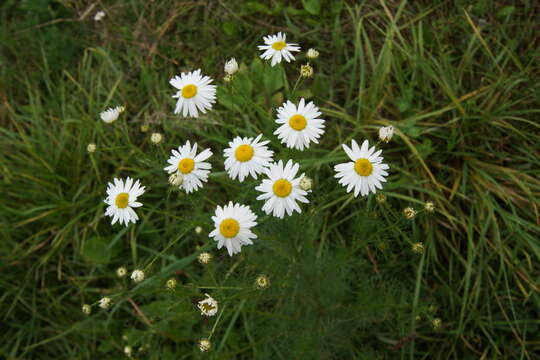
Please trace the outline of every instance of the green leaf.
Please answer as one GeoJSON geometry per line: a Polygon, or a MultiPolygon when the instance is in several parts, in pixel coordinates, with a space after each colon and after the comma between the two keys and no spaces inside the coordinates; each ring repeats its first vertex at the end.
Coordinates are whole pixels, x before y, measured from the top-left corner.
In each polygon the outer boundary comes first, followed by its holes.
{"type": "Polygon", "coordinates": [[[302,5],[303,3],[304,8],[309,14],[314,15],[319,15],[320,13],[320,1],[318,0],[302,0],[302,5]]]}
{"type": "Polygon", "coordinates": [[[226,35],[231,36],[235,35],[237,28],[237,24],[236,24],[232,22],[224,22],[222,25],[222,27],[223,31],[226,35]]]}
{"type": "Polygon", "coordinates": [[[283,70],[281,66],[277,66],[273,67],[266,67],[266,70],[264,74],[264,86],[267,91],[271,94],[283,87],[283,70]]]}
{"type": "Polygon", "coordinates": [[[112,238],[108,237],[101,237],[97,236],[91,238],[86,241],[81,254],[86,261],[91,262],[97,263],[101,263],[105,264],[109,262],[113,255],[117,251],[112,251],[113,249],[112,238]]]}
{"type": "Polygon", "coordinates": [[[509,16],[513,14],[516,8],[513,6],[506,6],[497,12],[496,17],[499,18],[504,18],[509,16]]]}

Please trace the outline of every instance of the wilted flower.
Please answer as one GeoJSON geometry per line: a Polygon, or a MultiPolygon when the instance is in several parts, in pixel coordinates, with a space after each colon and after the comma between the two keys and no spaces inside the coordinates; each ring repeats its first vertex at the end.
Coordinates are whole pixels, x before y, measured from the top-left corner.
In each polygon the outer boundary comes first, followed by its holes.
{"type": "Polygon", "coordinates": [[[166,285],[167,289],[172,290],[174,290],[176,288],[177,284],[177,280],[173,278],[167,280],[166,285]]]}
{"type": "Polygon", "coordinates": [[[256,279],[255,284],[258,289],[265,289],[269,287],[270,283],[269,279],[266,275],[262,274],[263,275],[259,275],[256,279]]]}
{"type": "Polygon", "coordinates": [[[173,186],[181,186],[184,180],[184,176],[178,171],[169,176],[169,183],[173,186]]]}
{"type": "Polygon", "coordinates": [[[204,252],[200,254],[199,253],[198,260],[201,264],[207,264],[212,260],[212,256],[211,254],[207,252],[204,252]]]}
{"type": "Polygon", "coordinates": [[[124,352],[126,356],[131,357],[132,355],[133,350],[131,346],[125,346],[124,348],[124,352]]]}
{"type": "Polygon", "coordinates": [[[408,219],[410,220],[415,218],[416,214],[416,212],[413,208],[409,207],[408,207],[403,210],[403,212],[404,216],[408,219]]]}
{"type": "Polygon", "coordinates": [[[110,307],[112,303],[112,299],[109,297],[104,297],[100,299],[99,303],[99,307],[106,309],[110,307]]]}
{"type": "Polygon", "coordinates": [[[206,352],[211,348],[211,344],[209,340],[205,338],[201,339],[200,338],[199,344],[199,348],[201,352],[206,352]]]}
{"type": "Polygon", "coordinates": [[[87,304],[84,304],[82,307],[82,312],[87,315],[90,315],[91,313],[91,306],[87,304]]]}
{"type": "Polygon", "coordinates": [[[320,53],[316,50],[312,48],[310,48],[307,52],[307,57],[310,59],[314,59],[318,58],[319,54],[320,53]]]}
{"type": "Polygon", "coordinates": [[[209,316],[213,316],[217,313],[218,309],[218,302],[209,295],[205,294],[207,298],[198,302],[198,307],[200,310],[202,315],[209,316]]]}
{"type": "Polygon", "coordinates": [[[143,124],[142,126],[141,124],[140,131],[144,133],[148,132],[150,127],[149,126],[148,124],[143,124]]]}
{"type": "Polygon", "coordinates": [[[98,21],[102,20],[102,18],[106,15],[104,11],[99,11],[95,14],[94,19],[94,21],[98,21]]]}
{"type": "Polygon", "coordinates": [[[299,186],[302,190],[306,191],[310,191],[312,189],[313,181],[312,179],[306,176],[304,176],[300,181],[299,186]]]}
{"type": "Polygon", "coordinates": [[[151,136],[151,141],[152,143],[157,145],[157,144],[161,143],[163,139],[163,135],[160,133],[152,133],[151,136]]]}
{"type": "Polygon", "coordinates": [[[425,210],[429,212],[433,212],[435,207],[433,202],[431,201],[427,201],[424,206],[425,210]]]}
{"type": "Polygon", "coordinates": [[[377,202],[381,204],[385,203],[387,199],[387,196],[384,194],[380,193],[376,195],[376,198],[375,196],[377,202]]]}
{"type": "Polygon", "coordinates": [[[93,153],[95,152],[97,147],[95,143],[91,143],[89,144],[88,144],[87,148],[87,152],[89,153],[93,153]]]}
{"type": "Polygon", "coordinates": [[[117,276],[120,278],[122,278],[126,276],[127,274],[127,269],[124,267],[119,267],[116,271],[117,276]]]}
{"type": "Polygon", "coordinates": [[[232,58],[226,62],[224,68],[225,73],[229,75],[234,75],[238,70],[238,64],[235,59],[236,58],[232,58]]]}
{"type": "Polygon", "coordinates": [[[435,330],[439,330],[441,328],[442,324],[442,320],[440,318],[436,318],[432,320],[432,325],[435,330]]]}
{"type": "Polygon", "coordinates": [[[381,127],[379,130],[379,139],[387,143],[391,140],[393,136],[394,130],[393,126],[388,126],[386,127],[381,127]]]}
{"type": "Polygon", "coordinates": [[[414,253],[421,254],[424,252],[424,244],[421,242],[417,242],[413,244],[412,244],[411,248],[414,253]]]}
{"type": "Polygon", "coordinates": [[[312,77],[314,73],[313,67],[308,64],[304,64],[306,65],[301,65],[300,74],[303,77],[312,77]]]}
{"type": "Polygon", "coordinates": [[[141,282],[145,279],[145,275],[143,271],[138,269],[132,272],[131,277],[132,280],[137,283],[141,282]]]}

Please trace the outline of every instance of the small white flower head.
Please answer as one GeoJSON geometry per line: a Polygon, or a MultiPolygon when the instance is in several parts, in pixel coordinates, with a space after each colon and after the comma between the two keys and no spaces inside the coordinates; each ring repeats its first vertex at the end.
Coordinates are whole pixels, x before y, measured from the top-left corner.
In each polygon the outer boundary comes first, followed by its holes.
{"type": "Polygon", "coordinates": [[[239,204],[235,204],[231,201],[228,205],[222,206],[217,206],[215,214],[212,219],[216,228],[208,235],[213,238],[217,243],[217,248],[220,249],[225,245],[230,256],[240,252],[243,245],[253,245],[252,239],[258,238],[250,229],[258,224],[256,222],[257,216],[251,210],[249,206],[239,204]]]}
{"type": "Polygon", "coordinates": [[[265,145],[269,143],[268,140],[259,142],[262,137],[262,133],[254,139],[246,137],[245,138],[237,137],[232,140],[229,144],[229,148],[224,150],[225,162],[225,168],[230,178],[234,180],[238,177],[239,181],[243,182],[246,177],[250,175],[256,180],[259,173],[263,173],[272,161],[273,152],[265,145]]]}
{"type": "Polygon", "coordinates": [[[302,98],[297,106],[290,101],[283,104],[277,111],[278,118],[274,121],[278,124],[283,124],[273,133],[289,148],[294,148],[302,151],[309,146],[310,142],[318,143],[318,139],[324,132],[325,120],[317,118],[322,114],[312,101],[305,105],[305,100],[302,98]]]}
{"type": "Polygon", "coordinates": [[[416,211],[411,207],[406,207],[403,211],[404,217],[410,220],[414,219],[416,215],[416,211]]]}
{"type": "Polygon", "coordinates": [[[129,176],[125,181],[117,178],[114,179],[114,183],[108,183],[107,194],[108,195],[104,202],[109,205],[106,210],[105,215],[112,217],[112,224],[114,224],[118,221],[126,226],[131,222],[135,223],[139,218],[133,209],[134,208],[142,206],[142,203],[137,202],[137,198],[144,193],[145,187],[140,185],[139,180],[134,182],[129,176]]]}
{"type": "Polygon", "coordinates": [[[432,325],[434,329],[435,330],[439,330],[442,326],[442,320],[440,318],[436,318],[432,320],[432,325]]]}
{"type": "Polygon", "coordinates": [[[199,340],[199,348],[201,352],[205,352],[209,351],[211,347],[211,343],[208,339],[204,338],[199,340]]]}
{"type": "Polygon", "coordinates": [[[131,278],[134,282],[139,283],[145,280],[145,275],[143,271],[138,269],[137,269],[133,271],[131,275],[131,278]]]}
{"type": "Polygon", "coordinates": [[[170,80],[170,84],[179,90],[176,94],[171,97],[178,98],[174,113],[175,114],[181,113],[184,117],[189,116],[197,118],[199,116],[199,112],[204,113],[212,108],[212,104],[216,102],[216,85],[209,85],[213,81],[210,77],[201,75],[201,69],[191,72],[183,73],[179,76],[176,76],[170,80]]]}
{"type": "Polygon", "coordinates": [[[163,140],[163,135],[160,133],[152,133],[150,139],[152,143],[156,145],[162,142],[163,140]]]}
{"type": "Polygon", "coordinates": [[[384,194],[380,193],[378,194],[377,194],[375,198],[376,198],[376,201],[380,204],[382,204],[386,202],[387,198],[388,197],[384,194]]]}
{"type": "Polygon", "coordinates": [[[235,59],[236,58],[232,58],[226,62],[224,68],[225,73],[232,76],[233,75],[238,71],[238,64],[235,59]]]}
{"type": "Polygon", "coordinates": [[[212,156],[212,152],[210,149],[206,149],[197,155],[197,143],[194,143],[193,148],[188,140],[183,146],[182,146],[178,147],[178,151],[174,149],[172,151],[172,155],[168,160],[169,165],[163,169],[170,174],[179,171],[183,177],[183,182],[178,186],[187,193],[190,193],[197,190],[203,186],[203,182],[207,182],[208,176],[212,165],[208,162],[203,162],[212,156]]]}
{"type": "Polygon", "coordinates": [[[224,82],[228,83],[232,81],[233,79],[233,75],[227,74],[224,77],[224,82]]]}
{"type": "Polygon", "coordinates": [[[112,299],[109,297],[104,297],[99,300],[99,307],[103,309],[107,309],[111,306],[112,302],[112,299]]]}
{"type": "Polygon", "coordinates": [[[133,352],[133,350],[131,346],[125,346],[124,349],[124,353],[127,357],[131,357],[133,352]]]}
{"type": "Polygon", "coordinates": [[[122,278],[126,276],[127,274],[127,269],[124,267],[119,267],[116,271],[117,276],[120,278],[122,278]]]}
{"type": "Polygon", "coordinates": [[[435,206],[433,202],[431,201],[427,201],[425,204],[424,209],[428,212],[433,212],[435,208],[435,206]]]}
{"type": "Polygon", "coordinates": [[[266,275],[262,274],[263,275],[260,275],[256,278],[255,285],[258,289],[265,289],[269,287],[270,285],[270,281],[268,277],[266,275]]]}
{"type": "Polygon", "coordinates": [[[313,67],[308,64],[304,64],[306,65],[301,65],[300,71],[300,75],[303,77],[308,78],[313,76],[314,72],[314,71],[313,67]]]}
{"type": "Polygon", "coordinates": [[[412,251],[417,254],[422,254],[424,251],[424,244],[421,242],[415,242],[417,243],[413,243],[411,247],[412,251]]]}
{"type": "Polygon", "coordinates": [[[84,304],[82,307],[82,312],[86,315],[90,315],[91,313],[91,306],[87,304],[84,304]]]}
{"type": "Polygon", "coordinates": [[[94,16],[94,21],[101,21],[105,15],[106,15],[104,11],[98,11],[94,16]]]}
{"type": "Polygon", "coordinates": [[[174,278],[170,278],[172,279],[167,280],[166,284],[166,288],[170,290],[174,290],[176,288],[177,284],[177,280],[174,278]]]}
{"type": "Polygon", "coordinates": [[[113,108],[109,108],[101,113],[100,116],[102,120],[106,123],[110,123],[114,122],[125,109],[123,106],[118,106],[113,108]]]}
{"type": "Polygon", "coordinates": [[[387,143],[392,139],[394,132],[394,127],[392,126],[388,126],[386,127],[381,127],[379,130],[379,139],[387,143]]]}
{"type": "Polygon", "coordinates": [[[95,152],[97,147],[95,143],[89,143],[87,147],[87,152],[89,153],[93,153],[95,152]]]}
{"type": "Polygon", "coordinates": [[[271,214],[276,217],[283,218],[285,213],[290,216],[295,211],[302,213],[297,201],[309,204],[309,200],[306,198],[307,192],[301,189],[299,185],[301,180],[304,176],[302,173],[298,178],[296,175],[299,169],[299,164],[289,160],[284,167],[282,160],[277,163],[272,163],[266,173],[269,179],[264,179],[262,183],[254,189],[263,193],[257,197],[257,200],[266,200],[262,209],[267,214],[271,214]]]}
{"type": "Polygon", "coordinates": [[[271,66],[275,66],[276,64],[281,62],[282,58],[289,62],[295,59],[291,52],[297,52],[301,50],[297,43],[286,43],[286,35],[280,32],[276,35],[271,35],[263,37],[265,45],[258,46],[259,50],[264,51],[260,56],[262,59],[266,60],[271,59],[271,66]]]}
{"type": "Polygon", "coordinates": [[[312,48],[310,48],[307,52],[307,57],[310,59],[314,59],[318,58],[319,54],[320,53],[316,50],[312,48]]]}
{"type": "Polygon", "coordinates": [[[199,254],[198,259],[199,263],[206,265],[210,263],[212,259],[212,255],[211,254],[207,252],[202,252],[204,253],[199,254]]]}
{"type": "Polygon", "coordinates": [[[200,226],[196,226],[195,228],[195,232],[198,236],[199,235],[202,233],[202,227],[200,226]]]}
{"type": "Polygon", "coordinates": [[[382,189],[382,182],[386,181],[385,176],[389,176],[385,170],[390,169],[387,164],[382,163],[384,157],[380,156],[383,150],[376,151],[374,146],[370,148],[368,140],[365,140],[360,148],[354,139],[352,142],[352,148],[347,147],[344,143],[342,147],[352,161],[347,163],[343,163],[333,166],[336,173],[335,177],[339,179],[340,184],[347,187],[347,192],[351,192],[354,188],[354,196],[357,197],[359,193],[364,197],[371,192],[376,194],[376,189],[382,189]]]}
{"type": "Polygon", "coordinates": [[[202,315],[209,316],[213,316],[217,313],[218,309],[218,302],[207,294],[204,294],[207,298],[198,302],[198,307],[200,310],[202,315]]]}
{"type": "Polygon", "coordinates": [[[306,176],[303,176],[299,184],[299,187],[306,192],[311,190],[313,185],[313,180],[310,178],[306,176]]]}
{"type": "Polygon", "coordinates": [[[179,186],[181,186],[184,180],[184,176],[178,171],[176,171],[176,172],[169,176],[169,183],[173,186],[181,187],[179,186]]]}

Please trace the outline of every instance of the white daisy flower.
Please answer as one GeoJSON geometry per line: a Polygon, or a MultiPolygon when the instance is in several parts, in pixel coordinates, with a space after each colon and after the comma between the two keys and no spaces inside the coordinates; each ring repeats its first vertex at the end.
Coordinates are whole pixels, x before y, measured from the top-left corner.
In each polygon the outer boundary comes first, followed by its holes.
{"type": "Polygon", "coordinates": [[[262,210],[279,218],[283,218],[285,212],[290,216],[294,211],[301,212],[300,206],[296,203],[297,200],[304,203],[309,203],[309,200],[304,196],[308,193],[301,189],[299,185],[301,180],[304,176],[302,173],[299,177],[295,177],[299,168],[299,164],[295,163],[290,159],[284,167],[281,160],[277,163],[272,163],[266,173],[269,179],[266,179],[258,186],[254,189],[264,193],[257,197],[257,200],[266,200],[262,210]]]}
{"type": "Polygon", "coordinates": [[[100,118],[106,123],[110,123],[114,122],[125,109],[126,108],[122,106],[118,106],[113,108],[109,108],[104,111],[100,113],[100,118]]]}
{"type": "Polygon", "coordinates": [[[272,161],[273,152],[267,149],[268,140],[259,142],[262,137],[262,133],[254,139],[246,137],[245,138],[237,137],[232,140],[229,144],[229,148],[224,150],[225,160],[225,166],[230,178],[234,180],[238,177],[240,182],[243,182],[245,178],[249,175],[256,179],[258,175],[264,171],[272,161]]]}
{"type": "Polygon", "coordinates": [[[187,193],[190,193],[197,190],[203,186],[203,182],[207,182],[211,167],[211,163],[203,162],[213,155],[210,149],[206,149],[197,155],[197,143],[194,143],[193,148],[189,141],[188,141],[182,146],[178,147],[178,151],[173,149],[172,152],[173,155],[167,160],[170,165],[163,169],[170,174],[178,171],[182,174],[183,180],[179,187],[187,193]]]}
{"type": "Polygon", "coordinates": [[[172,98],[178,98],[178,100],[173,114],[178,114],[182,112],[182,116],[186,117],[187,116],[198,117],[200,112],[204,113],[212,108],[212,104],[216,102],[216,85],[209,85],[213,81],[210,77],[201,75],[201,69],[191,72],[183,73],[179,76],[176,76],[170,80],[170,84],[179,90],[172,98]]]}
{"type": "Polygon", "coordinates": [[[207,298],[202,300],[198,302],[198,307],[200,310],[202,315],[209,316],[213,316],[217,313],[218,309],[218,302],[209,295],[205,293],[205,295],[207,298]]]}
{"type": "Polygon", "coordinates": [[[291,52],[297,52],[301,50],[298,44],[292,43],[286,43],[286,35],[280,32],[276,35],[271,35],[263,37],[265,44],[258,46],[259,50],[264,50],[263,54],[260,55],[261,58],[265,60],[271,59],[271,66],[275,66],[276,64],[281,62],[282,58],[289,62],[295,59],[291,52]]]}
{"type": "Polygon", "coordinates": [[[108,183],[107,194],[108,196],[104,202],[109,205],[106,210],[105,215],[113,217],[112,224],[115,224],[118,220],[120,224],[125,224],[126,226],[131,222],[135,223],[139,218],[133,209],[133,208],[142,206],[142,203],[137,202],[137,198],[145,192],[145,187],[140,185],[139,180],[135,181],[135,184],[129,176],[125,181],[117,178],[114,179],[114,183],[108,183]]]}
{"type": "Polygon", "coordinates": [[[338,173],[334,176],[339,179],[339,183],[347,187],[347,192],[350,192],[354,187],[354,196],[357,197],[359,193],[363,196],[367,195],[371,192],[376,194],[376,188],[382,189],[382,182],[386,181],[385,177],[389,175],[385,170],[390,169],[387,164],[382,163],[383,159],[381,156],[382,150],[376,151],[374,146],[370,148],[368,140],[365,140],[360,148],[355,140],[352,140],[352,149],[343,144],[343,148],[353,162],[342,163],[334,166],[334,170],[338,173]]]}
{"type": "Polygon", "coordinates": [[[258,218],[251,210],[249,206],[237,204],[231,202],[223,207],[218,206],[212,219],[215,225],[215,229],[208,235],[218,242],[217,247],[219,250],[225,245],[230,256],[240,252],[243,245],[253,245],[251,240],[258,237],[249,229],[258,224],[254,221],[258,218]]]}
{"type": "Polygon", "coordinates": [[[324,132],[324,127],[325,120],[317,118],[322,114],[312,101],[306,105],[303,97],[297,106],[290,101],[285,102],[278,110],[278,117],[275,122],[282,125],[274,132],[282,142],[289,148],[295,148],[302,151],[304,148],[308,148],[311,141],[318,143],[318,139],[324,132]]]}

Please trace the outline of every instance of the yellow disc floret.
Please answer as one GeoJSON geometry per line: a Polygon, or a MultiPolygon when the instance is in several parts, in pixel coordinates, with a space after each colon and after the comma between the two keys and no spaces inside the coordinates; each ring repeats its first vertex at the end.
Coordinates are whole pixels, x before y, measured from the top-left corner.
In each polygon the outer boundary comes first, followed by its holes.
{"type": "Polygon", "coordinates": [[[286,47],[286,43],[283,41],[277,41],[273,43],[272,46],[273,49],[279,51],[286,47]]]}
{"type": "Polygon", "coordinates": [[[186,174],[190,173],[194,168],[195,163],[193,159],[189,158],[185,158],[181,160],[178,165],[178,169],[181,173],[186,174]]]}
{"type": "Polygon", "coordinates": [[[354,168],[358,175],[363,176],[368,176],[372,173],[373,169],[373,166],[369,160],[365,158],[360,158],[355,161],[354,168]]]}
{"type": "Polygon", "coordinates": [[[304,129],[307,125],[307,121],[305,117],[303,115],[297,114],[292,116],[289,120],[289,125],[295,130],[300,131],[304,129]]]}
{"type": "Polygon", "coordinates": [[[197,93],[197,86],[192,84],[190,84],[184,86],[181,91],[182,93],[182,97],[189,99],[190,98],[194,97],[197,93]]]}
{"type": "Polygon", "coordinates": [[[226,218],[228,219],[223,220],[220,225],[220,231],[221,235],[227,238],[231,238],[235,237],[238,233],[240,229],[240,228],[239,224],[237,220],[230,218],[226,218]]]}
{"type": "Polygon", "coordinates": [[[273,191],[276,196],[281,197],[286,197],[290,194],[292,190],[292,186],[290,182],[288,180],[284,179],[279,179],[274,183],[273,187],[273,191]]]}
{"type": "Polygon", "coordinates": [[[237,160],[241,162],[245,162],[251,160],[253,156],[254,152],[253,147],[249,145],[245,144],[238,146],[235,152],[235,156],[237,160]]]}
{"type": "Polygon", "coordinates": [[[127,207],[128,206],[129,194],[124,192],[125,193],[120,193],[116,196],[115,203],[118,208],[122,209],[127,207]]]}

